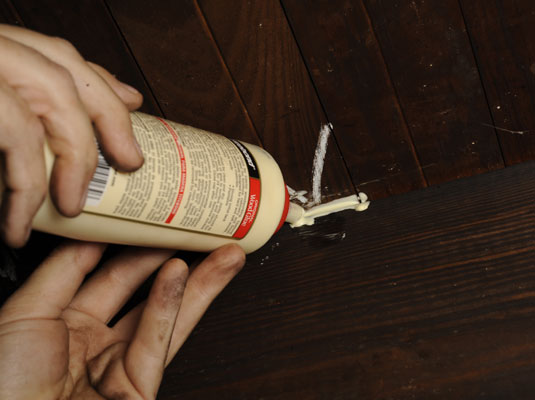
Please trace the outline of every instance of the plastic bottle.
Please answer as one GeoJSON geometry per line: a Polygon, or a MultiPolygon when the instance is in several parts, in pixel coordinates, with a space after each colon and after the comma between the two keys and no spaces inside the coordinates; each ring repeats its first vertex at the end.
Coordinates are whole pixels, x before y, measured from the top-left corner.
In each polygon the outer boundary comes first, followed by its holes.
{"type": "MultiPolygon", "coordinates": [[[[259,147],[226,138],[222,136],[136,112],[131,114],[134,133],[144,153],[145,163],[137,172],[121,173],[110,167],[100,155],[97,170],[90,185],[85,207],[80,215],[74,218],[63,217],[56,209],[48,196],[33,221],[33,227],[38,230],[77,239],[123,244],[201,251],[210,251],[226,243],[238,243],[248,254],[266,243],[285,221],[290,207],[288,195],[281,171],[271,155],[259,147]]],[[[53,155],[47,147],[45,153],[48,175],[52,169],[53,155]]]]}

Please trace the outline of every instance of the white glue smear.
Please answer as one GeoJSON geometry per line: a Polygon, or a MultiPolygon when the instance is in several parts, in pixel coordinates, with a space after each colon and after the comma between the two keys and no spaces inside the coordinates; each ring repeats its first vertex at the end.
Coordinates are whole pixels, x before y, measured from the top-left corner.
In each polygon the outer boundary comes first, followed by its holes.
{"type": "Polygon", "coordinates": [[[290,200],[291,201],[296,200],[303,204],[307,204],[308,200],[305,196],[308,192],[304,190],[298,191],[295,190],[288,186],[287,187],[290,200]]]}
{"type": "Polygon", "coordinates": [[[337,212],[350,209],[358,211],[363,211],[367,209],[370,203],[366,194],[361,191],[357,194],[338,199],[325,204],[321,204],[321,181],[329,136],[333,129],[333,125],[329,123],[322,126],[320,130],[317,146],[315,152],[313,164],[312,195],[312,199],[308,201],[305,196],[307,191],[297,191],[287,186],[289,195],[291,201],[297,200],[302,204],[311,208],[306,209],[294,203],[290,203],[290,207],[286,222],[289,222],[292,228],[307,225],[313,225],[316,218],[328,215],[337,212]]]}
{"type": "Polygon", "coordinates": [[[315,152],[313,163],[312,192],[312,205],[316,205],[321,203],[321,179],[323,171],[328,142],[329,137],[333,128],[333,124],[329,123],[322,126],[320,130],[319,135],[317,146],[315,152]]]}

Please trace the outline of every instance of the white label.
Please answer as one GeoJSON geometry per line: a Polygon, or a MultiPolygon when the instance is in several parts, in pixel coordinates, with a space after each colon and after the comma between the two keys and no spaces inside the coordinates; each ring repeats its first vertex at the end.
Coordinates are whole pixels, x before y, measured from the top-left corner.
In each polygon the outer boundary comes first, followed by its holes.
{"type": "Polygon", "coordinates": [[[260,198],[260,185],[256,164],[253,157],[241,143],[235,143],[225,137],[139,113],[132,113],[131,117],[135,135],[144,153],[145,163],[138,171],[131,173],[120,173],[99,160],[99,167],[93,179],[84,211],[178,228],[240,238],[246,234],[255,218],[260,198]]]}

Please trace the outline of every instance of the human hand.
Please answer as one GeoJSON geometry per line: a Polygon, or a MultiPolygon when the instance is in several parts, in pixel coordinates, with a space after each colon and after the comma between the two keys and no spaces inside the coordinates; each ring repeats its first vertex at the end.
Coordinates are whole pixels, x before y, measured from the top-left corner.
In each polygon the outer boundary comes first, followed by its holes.
{"type": "Polygon", "coordinates": [[[228,245],[214,251],[188,274],[186,263],[178,259],[167,260],[172,254],[170,250],[130,249],[108,261],[82,285],[84,277],[93,269],[102,255],[105,245],[70,241],[56,249],[29,278],[20,289],[11,296],[0,310],[0,399],[155,399],[164,369],[174,356],[212,301],[239,271],[244,264],[244,253],[237,245],[228,245]],[[136,289],[162,263],[147,300],[129,312],[113,327],[106,326],[136,289]]]}
{"type": "Polygon", "coordinates": [[[143,162],[143,157],[133,135],[128,111],[136,109],[141,105],[142,97],[138,92],[117,80],[103,68],[84,60],[71,44],[62,39],[50,37],[17,27],[0,24],[0,151],[3,157],[2,174],[4,190],[0,212],[0,233],[7,244],[13,247],[20,247],[25,243],[30,233],[32,220],[44,198],[47,188],[43,149],[45,138],[56,158],[50,180],[50,194],[58,210],[66,216],[75,216],[80,213],[84,205],[88,186],[97,164],[97,150],[95,142],[95,135],[108,162],[119,170],[130,171],[139,168],[143,162]]]}

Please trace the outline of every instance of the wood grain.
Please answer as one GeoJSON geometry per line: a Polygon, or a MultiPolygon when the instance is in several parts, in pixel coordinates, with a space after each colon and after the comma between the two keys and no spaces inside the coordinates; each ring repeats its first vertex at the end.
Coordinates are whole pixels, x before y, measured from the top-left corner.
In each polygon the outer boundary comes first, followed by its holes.
{"type": "Polygon", "coordinates": [[[496,134],[489,126],[492,121],[460,8],[457,0],[404,0],[394,3],[381,0],[368,0],[363,1],[369,13],[404,114],[413,138],[415,147],[425,175],[430,185],[503,167],[503,162],[496,134]]]}
{"type": "MultiPolygon", "coordinates": [[[[74,2],[22,0],[0,2],[0,19],[70,39],[85,56],[104,65],[144,91],[151,112],[159,113],[158,102],[167,117],[254,143],[264,142],[286,156],[309,151],[296,145],[312,146],[318,123],[333,121],[334,133],[355,184],[376,197],[412,190],[407,194],[376,200],[364,214],[348,211],[319,220],[315,226],[292,230],[285,226],[267,245],[248,258],[247,266],[215,302],[165,373],[159,399],[426,399],[434,398],[531,399],[535,390],[535,349],[532,338],[535,333],[535,163],[531,162],[421,190],[413,190],[432,183],[502,167],[498,136],[508,165],[532,157],[532,35],[530,3],[523,0],[482,2],[452,1],[282,1],[290,25],[275,1],[221,2],[202,0],[199,8],[195,2],[89,1],[74,2]],[[308,79],[298,52],[302,53],[315,88],[308,79]],[[491,127],[527,132],[523,136],[491,127]],[[297,103],[298,112],[284,112],[297,103]],[[255,110],[255,100],[264,106],[255,110]]],[[[19,265],[16,282],[0,276],[0,303],[22,282],[60,238],[36,233],[27,247],[11,255],[19,265]]],[[[340,164],[335,151],[329,155],[329,168],[340,164]]],[[[334,171],[328,172],[328,182],[340,182],[334,171]]],[[[299,183],[297,166],[292,179],[299,183]]]]}
{"type": "Polygon", "coordinates": [[[390,78],[367,14],[360,2],[334,1],[319,1],[305,2],[297,0],[283,0],[283,5],[329,119],[334,124],[336,138],[355,184],[362,190],[376,198],[427,186],[412,146],[412,142],[391,83],[390,78]]]}
{"type": "Polygon", "coordinates": [[[13,25],[22,25],[22,22],[16,12],[12,4],[9,0],[0,1],[0,23],[5,23],[13,25]]]}
{"type": "Polygon", "coordinates": [[[145,75],[167,118],[183,123],[255,144],[260,143],[244,107],[218,51],[193,0],[182,1],[162,0],[155,6],[151,2],[136,0],[126,2],[118,0],[107,0],[110,9],[145,75]]]}
{"type": "Polygon", "coordinates": [[[463,11],[492,113],[494,126],[487,126],[490,130],[495,129],[499,138],[505,161],[507,165],[535,159],[535,42],[535,27],[533,20],[535,13],[532,1],[526,0],[504,1],[465,1],[460,2],[463,11]]]}
{"type": "MultiPolygon", "coordinates": [[[[254,124],[265,148],[273,155],[281,167],[287,183],[293,188],[311,191],[312,177],[312,165],[320,127],[328,122],[315,91],[284,13],[278,0],[257,0],[246,2],[223,2],[216,0],[201,0],[199,4],[254,124]]],[[[354,188],[338,149],[336,141],[332,138],[328,145],[322,181],[324,201],[354,193],[354,188]]]]}
{"type": "Polygon", "coordinates": [[[346,212],[322,219],[315,226],[294,230],[286,227],[262,249],[249,257],[245,268],[216,301],[166,372],[160,394],[160,399],[354,399],[505,398],[530,399],[535,389],[535,347],[531,339],[535,331],[533,294],[535,285],[535,162],[373,202],[365,213],[346,212]]]}
{"type": "Polygon", "coordinates": [[[120,79],[139,90],[144,96],[143,111],[154,114],[162,114],[149,88],[144,81],[143,76],[108,11],[102,0],[82,0],[74,2],[67,2],[60,0],[20,0],[15,3],[16,9],[27,28],[49,35],[61,37],[70,41],[85,58],[103,66],[120,79]]]}

